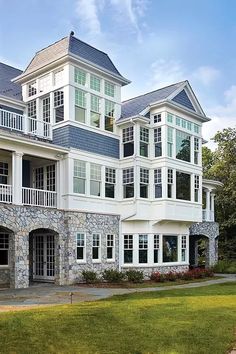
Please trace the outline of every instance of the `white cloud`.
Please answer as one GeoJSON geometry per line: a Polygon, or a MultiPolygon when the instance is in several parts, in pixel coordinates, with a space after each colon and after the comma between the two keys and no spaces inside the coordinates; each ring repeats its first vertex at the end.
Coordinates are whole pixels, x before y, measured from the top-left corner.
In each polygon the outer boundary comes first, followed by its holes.
{"type": "Polygon", "coordinates": [[[185,79],[185,75],[184,70],[180,62],[179,61],[171,60],[159,59],[157,60],[151,64],[151,68],[150,77],[151,77],[150,82],[148,85],[150,90],[154,90],[154,89],[163,87],[177,82],[182,81],[185,79]]]}
{"type": "Polygon", "coordinates": [[[209,85],[220,77],[220,71],[217,69],[211,66],[200,66],[193,72],[192,77],[194,79],[197,81],[198,81],[204,85],[208,86],[209,85]]]}
{"type": "Polygon", "coordinates": [[[101,26],[98,13],[99,9],[99,4],[100,3],[95,0],[77,0],[76,3],[76,13],[81,22],[82,26],[92,35],[97,35],[101,34],[101,26]]]}

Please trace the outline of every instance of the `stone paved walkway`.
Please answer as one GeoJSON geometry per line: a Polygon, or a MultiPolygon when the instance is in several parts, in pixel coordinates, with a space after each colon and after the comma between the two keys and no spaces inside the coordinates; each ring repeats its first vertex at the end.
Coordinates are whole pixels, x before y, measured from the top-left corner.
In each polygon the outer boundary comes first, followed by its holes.
{"type": "Polygon", "coordinates": [[[218,279],[214,279],[203,282],[198,282],[186,284],[159,287],[145,288],[104,288],[73,286],[57,286],[53,284],[41,284],[37,283],[26,289],[0,289],[0,312],[12,310],[19,310],[37,307],[43,305],[70,304],[70,293],[73,292],[73,303],[98,300],[110,297],[114,295],[118,295],[139,292],[160,291],[176,289],[202,287],[210,285],[236,281],[236,275],[225,275],[218,279]]]}

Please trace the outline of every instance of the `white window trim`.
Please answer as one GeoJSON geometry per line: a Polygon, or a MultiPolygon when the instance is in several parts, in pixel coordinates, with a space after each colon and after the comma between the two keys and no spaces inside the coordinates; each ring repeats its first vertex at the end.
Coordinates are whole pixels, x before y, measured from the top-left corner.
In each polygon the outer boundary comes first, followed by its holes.
{"type": "Polygon", "coordinates": [[[106,234],[106,259],[107,263],[114,263],[115,261],[115,234],[106,234]],[[108,259],[107,256],[107,247],[108,249],[107,240],[107,236],[109,235],[113,235],[113,245],[112,250],[113,254],[112,252],[113,257],[108,259]]]}
{"type": "Polygon", "coordinates": [[[99,233],[93,232],[92,235],[92,263],[101,263],[101,234],[99,233]],[[98,259],[93,259],[93,235],[99,235],[99,242],[98,253],[98,257],[99,255],[98,259]]]}
{"type": "MultiPolygon", "coordinates": [[[[10,248],[9,246],[8,249],[4,248],[1,248],[1,250],[7,250],[8,254],[8,264],[6,265],[0,265],[0,269],[9,269],[10,267],[10,256],[9,252],[10,248]]],[[[8,245],[10,242],[10,234],[8,234],[8,245]]],[[[0,234],[7,234],[7,232],[0,232],[0,234]]]]}
{"type": "Polygon", "coordinates": [[[82,231],[77,231],[76,234],[75,239],[76,237],[76,262],[80,264],[83,264],[87,262],[86,257],[87,259],[86,254],[87,247],[86,240],[86,233],[82,231]],[[77,235],[79,234],[83,234],[84,236],[84,258],[81,260],[77,259],[77,235]]]}

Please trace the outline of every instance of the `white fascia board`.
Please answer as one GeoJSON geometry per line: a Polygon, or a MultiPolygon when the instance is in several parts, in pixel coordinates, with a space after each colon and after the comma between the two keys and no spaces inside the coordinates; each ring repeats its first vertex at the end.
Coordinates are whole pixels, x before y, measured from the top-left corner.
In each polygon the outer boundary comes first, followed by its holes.
{"type": "Polygon", "coordinates": [[[214,187],[223,186],[224,184],[222,182],[214,180],[206,179],[203,178],[202,180],[202,184],[204,188],[204,185],[214,187]]]}
{"type": "Polygon", "coordinates": [[[11,104],[16,104],[20,106],[22,106],[22,108],[25,108],[26,106],[25,102],[22,101],[17,99],[12,98],[2,95],[0,95],[0,99],[1,99],[11,104]]]}
{"type": "Polygon", "coordinates": [[[108,74],[110,76],[114,78],[123,84],[122,86],[124,86],[130,83],[131,83],[131,81],[123,77],[124,76],[117,75],[106,69],[101,67],[101,66],[95,64],[90,61],[87,60],[78,56],[73,53],[69,52],[69,59],[74,59],[75,62],[80,61],[78,62],[82,62],[86,64],[90,67],[92,68],[96,68],[99,72],[104,73],[104,72],[108,74]]]}
{"type": "Polygon", "coordinates": [[[121,117],[117,122],[116,120],[116,125],[119,126],[126,124],[130,122],[130,123],[137,122],[141,122],[147,124],[149,123],[150,119],[146,117],[144,117],[140,115],[135,115],[137,116],[133,116],[122,119],[121,117]]]}
{"type": "Polygon", "coordinates": [[[67,154],[70,150],[71,149],[61,147],[57,145],[48,143],[41,141],[35,140],[31,140],[22,136],[13,136],[13,134],[8,134],[6,133],[1,131],[0,136],[0,140],[4,140],[6,141],[23,143],[23,144],[27,145],[40,147],[48,150],[64,154],[67,154]]]}
{"type": "Polygon", "coordinates": [[[86,151],[84,150],[73,148],[71,148],[68,156],[69,158],[78,159],[80,160],[81,159],[88,161],[92,163],[98,163],[105,164],[109,167],[110,166],[115,167],[119,166],[120,162],[120,159],[118,159],[111,157],[86,151]]]}

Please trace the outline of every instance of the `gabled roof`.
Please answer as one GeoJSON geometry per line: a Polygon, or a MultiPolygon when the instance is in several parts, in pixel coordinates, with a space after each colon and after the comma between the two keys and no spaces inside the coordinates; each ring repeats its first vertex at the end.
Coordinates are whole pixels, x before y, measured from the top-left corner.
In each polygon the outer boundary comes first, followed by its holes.
{"type": "Polygon", "coordinates": [[[22,94],[21,85],[16,83],[11,82],[11,80],[22,73],[22,71],[18,69],[3,63],[0,63],[0,95],[19,100],[22,100],[22,94]]]}
{"type": "Polygon", "coordinates": [[[122,102],[122,107],[121,118],[119,119],[122,119],[138,115],[146,108],[152,103],[164,100],[166,99],[172,94],[181,86],[182,86],[185,81],[181,81],[183,82],[176,83],[166,87],[162,88],[156,90],[130,99],[122,102]]]}
{"type": "Polygon", "coordinates": [[[68,55],[77,56],[78,58],[87,62],[118,77],[124,81],[124,80],[128,82],[119,72],[107,54],[82,41],[70,34],[69,36],[65,37],[60,40],[37,52],[23,73],[22,77],[35,71],[51,63],[68,55]]]}
{"type": "Polygon", "coordinates": [[[127,118],[138,116],[143,116],[147,117],[147,115],[150,109],[150,105],[158,104],[164,101],[171,103],[188,110],[191,111],[199,116],[201,116],[204,121],[210,120],[205,115],[188,81],[186,80],[156,90],[130,99],[122,102],[121,117],[119,120],[120,121],[127,118]]]}

